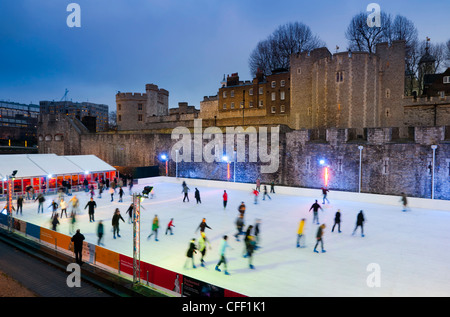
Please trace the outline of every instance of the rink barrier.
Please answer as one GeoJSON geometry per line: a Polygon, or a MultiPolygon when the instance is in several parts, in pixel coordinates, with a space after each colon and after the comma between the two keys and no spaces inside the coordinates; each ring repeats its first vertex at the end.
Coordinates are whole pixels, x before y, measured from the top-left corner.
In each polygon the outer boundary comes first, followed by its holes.
{"type": "MultiPolygon", "coordinates": [[[[189,297],[202,296],[206,295],[204,290],[209,290],[208,294],[212,296],[231,297],[246,297],[245,295],[210,284],[173,271],[144,262],[140,260],[141,284],[157,290],[169,296],[180,297],[189,297]],[[214,290],[213,294],[210,290],[214,290]]],[[[100,267],[113,273],[116,273],[129,279],[133,279],[133,258],[84,241],[82,255],[83,262],[100,267]]],[[[13,233],[22,235],[27,238],[39,243],[47,246],[56,252],[60,252],[73,257],[73,251],[69,251],[69,245],[71,241],[71,236],[65,235],[56,231],[35,225],[13,217],[13,233]]],[[[8,230],[8,216],[0,213],[0,226],[8,230]]]]}
{"type": "MultiPolygon", "coordinates": [[[[242,190],[250,192],[257,185],[249,183],[241,183],[229,181],[221,181],[200,179],[188,178],[180,178],[161,176],[157,177],[145,178],[137,180],[139,185],[146,185],[160,183],[172,183],[180,185],[180,193],[182,181],[185,181],[190,188],[195,187],[204,187],[226,189],[242,190]]],[[[370,203],[402,207],[401,198],[400,196],[363,193],[329,190],[327,198],[334,201],[339,200],[358,202],[365,204],[370,203]]],[[[447,211],[450,211],[450,201],[446,200],[431,199],[427,198],[407,197],[408,205],[409,208],[420,208],[447,211]]],[[[306,197],[311,197],[311,199],[316,199],[320,202],[322,199],[322,190],[318,189],[282,186],[275,185],[275,190],[276,194],[306,197]]],[[[266,184],[270,191],[270,184],[261,183],[261,189],[266,184]]]]}

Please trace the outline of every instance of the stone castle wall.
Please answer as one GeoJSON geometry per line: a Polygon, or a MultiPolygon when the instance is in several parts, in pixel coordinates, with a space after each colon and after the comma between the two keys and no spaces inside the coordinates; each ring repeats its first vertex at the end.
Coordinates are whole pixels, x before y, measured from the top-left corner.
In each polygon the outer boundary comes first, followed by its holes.
{"type": "MultiPolygon", "coordinates": [[[[319,164],[319,160],[323,159],[329,167],[329,190],[359,191],[359,145],[363,145],[362,156],[362,192],[397,195],[404,191],[408,196],[429,198],[431,194],[431,180],[432,144],[437,144],[435,172],[435,198],[440,199],[450,199],[450,128],[442,127],[419,127],[402,130],[398,128],[367,128],[361,136],[352,129],[294,130],[296,131],[283,130],[279,136],[279,169],[273,174],[260,174],[260,167],[268,163],[259,162],[236,162],[236,181],[252,183],[258,178],[263,182],[274,182],[278,184],[311,188],[320,188],[323,184],[324,167],[319,164]]],[[[148,132],[124,131],[96,133],[89,133],[79,128],[75,123],[63,117],[59,119],[40,124],[38,133],[44,137],[39,140],[39,153],[55,153],[61,155],[93,154],[114,166],[138,167],[160,165],[161,176],[165,174],[164,164],[159,158],[162,153],[169,154],[173,146],[178,140],[171,140],[171,129],[148,132]],[[55,141],[55,134],[63,135],[62,140],[55,141]]],[[[226,180],[227,174],[227,164],[223,162],[206,163],[180,162],[178,166],[179,177],[185,177],[226,180]]],[[[169,175],[175,176],[175,164],[173,156],[169,163],[169,175]]],[[[234,167],[232,162],[231,167],[231,180],[233,180],[234,167]]],[[[210,140],[206,139],[202,141],[204,147],[210,140]]]]}

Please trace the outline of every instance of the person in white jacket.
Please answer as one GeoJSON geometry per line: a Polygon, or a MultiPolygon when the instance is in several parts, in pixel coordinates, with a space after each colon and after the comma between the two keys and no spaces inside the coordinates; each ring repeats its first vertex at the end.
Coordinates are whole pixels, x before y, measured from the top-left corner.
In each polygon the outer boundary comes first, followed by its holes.
{"type": "Polygon", "coordinates": [[[61,212],[61,214],[60,218],[62,218],[64,213],[66,216],[66,218],[68,218],[67,213],[67,205],[66,201],[63,200],[65,199],[61,199],[60,204],[61,212]]]}

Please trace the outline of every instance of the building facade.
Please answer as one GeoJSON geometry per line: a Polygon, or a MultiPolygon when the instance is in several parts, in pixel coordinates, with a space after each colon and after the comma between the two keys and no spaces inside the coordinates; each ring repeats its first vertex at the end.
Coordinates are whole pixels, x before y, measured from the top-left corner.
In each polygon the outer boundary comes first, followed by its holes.
{"type": "Polygon", "coordinates": [[[31,147],[37,145],[37,126],[39,113],[40,109],[39,105],[29,104],[30,105],[12,102],[0,101],[0,146],[12,146],[31,147]]]}
{"type": "Polygon", "coordinates": [[[52,115],[57,114],[63,114],[75,119],[82,120],[86,117],[95,117],[95,130],[98,132],[106,130],[108,127],[109,109],[108,105],[85,102],[59,101],[40,101],[40,113],[45,115],[48,114],[52,115]]]}

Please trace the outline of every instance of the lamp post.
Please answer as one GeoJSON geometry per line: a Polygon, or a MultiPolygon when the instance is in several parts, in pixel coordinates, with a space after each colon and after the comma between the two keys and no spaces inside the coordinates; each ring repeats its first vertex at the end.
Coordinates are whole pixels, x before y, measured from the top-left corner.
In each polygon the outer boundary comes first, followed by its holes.
{"type": "Polygon", "coordinates": [[[165,161],[165,166],[166,178],[168,175],[168,158],[166,154],[162,154],[160,157],[160,158],[164,163],[165,161]]]}
{"type": "Polygon", "coordinates": [[[230,161],[227,156],[223,156],[222,159],[223,161],[227,163],[227,181],[229,181],[231,177],[230,174],[230,161]]]}
{"type": "Polygon", "coordinates": [[[7,193],[7,204],[8,222],[8,232],[12,232],[13,225],[12,206],[12,199],[13,183],[18,170],[14,170],[11,175],[6,177],[7,181],[8,190],[7,193]]]}
{"type": "Polygon", "coordinates": [[[236,155],[236,151],[234,151],[233,154],[233,182],[236,182],[236,162],[237,158],[236,155]]]}
{"type": "Polygon", "coordinates": [[[176,156],[175,162],[176,164],[176,178],[178,178],[178,158],[179,150],[177,150],[179,149],[175,150],[176,156]]]}
{"type": "Polygon", "coordinates": [[[433,150],[432,167],[432,188],[431,199],[434,199],[435,181],[435,152],[437,148],[437,145],[431,145],[432,150],[433,150]]]}
{"type": "Polygon", "coordinates": [[[359,193],[361,193],[362,174],[362,151],[364,147],[361,145],[358,146],[359,152],[359,193]]]}

